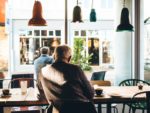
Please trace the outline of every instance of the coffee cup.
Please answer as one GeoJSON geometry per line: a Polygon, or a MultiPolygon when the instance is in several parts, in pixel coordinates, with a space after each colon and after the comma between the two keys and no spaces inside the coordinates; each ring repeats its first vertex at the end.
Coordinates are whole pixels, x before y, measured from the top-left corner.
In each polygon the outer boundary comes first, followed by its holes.
{"type": "Polygon", "coordinates": [[[2,90],[3,94],[4,95],[9,95],[9,89],[4,89],[2,90]]]}
{"type": "Polygon", "coordinates": [[[99,88],[95,89],[96,96],[97,95],[102,95],[103,91],[103,89],[99,88]]]}
{"type": "Polygon", "coordinates": [[[138,84],[139,91],[140,90],[144,89],[143,88],[143,84],[138,84]]]}

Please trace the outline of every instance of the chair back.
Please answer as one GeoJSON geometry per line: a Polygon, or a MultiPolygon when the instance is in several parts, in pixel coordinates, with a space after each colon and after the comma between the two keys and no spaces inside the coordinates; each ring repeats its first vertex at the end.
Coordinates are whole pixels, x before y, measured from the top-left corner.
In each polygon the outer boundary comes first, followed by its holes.
{"type": "Polygon", "coordinates": [[[10,81],[10,79],[0,79],[0,88],[6,88],[6,87],[10,81]]]}
{"type": "Polygon", "coordinates": [[[70,101],[66,102],[63,102],[60,109],[59,113],[97,113],[97,112],[93,103],[92,102],[88,102],[74,101],[70,101]]]}
{"type": "Polygon", "coordinates": [[[137,79],[125,79],[127,80],[122,80],[124,81],[120,82],[119,86],[137,86],[138,83],[142,83],[148,85],[150,85],[150,83],[147,82],[143,80],[137,79]]]}
{"type": "Polygon", "coordinates": [[[20,82],[21,80],[25,80],[25,78],[28,82],[26,83],[28,83],[28,87],[34,87],[34,83],[33,74],[13,74],[11,80],[11,88],[19,88],[20,86],[20,82]]]}
{"type": "Polygon", "coordinates": [[[134,103],[132,103],[131,102],[130,107],[138,109],[146,109],[150,106],[147,105],[150,104],[150,91],[141,91],[143,92],[139,92],[133,95],[132,100],[133,102],[136,97],[145,96],[145,100],[134,103]]]}
{"type": "Polygon", "coordinates": [[[10,87],[13,88],[20,88],[21,86],[20,87],[21,81],[27,81],[27,88],[32,87],[34,87],[34,80],[36,83],[36,80],[32,78],[18,78],[11,80],[8,86],[9,89],[10,87]]]}
{"type": "Polygon", "coordinates": [[[104,80],[106,71],[101,71],[97,72],[93,72],[92,75],[91,80],[104,80]]]}
{"type": "Polygon", "coordinates": [[[93,85],[104,86],[111,86],[111,82],[110,81],[98,80],[92,80],[89,82],[93,85]]]}

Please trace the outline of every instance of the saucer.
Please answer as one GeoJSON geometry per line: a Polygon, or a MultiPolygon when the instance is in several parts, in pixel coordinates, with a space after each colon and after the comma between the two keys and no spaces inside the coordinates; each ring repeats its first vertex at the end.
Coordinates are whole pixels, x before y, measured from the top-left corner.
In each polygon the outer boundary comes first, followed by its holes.
{"type": "Polygon", "coordinates": [[[10,93],[7,95],[1,94],[0,97],[5,98],[6,97],[10,97],[11,95],[11,93],[10,93]]]}
{"type": "Polygon", "coordinates": [[[114,93],[109,95],[113,98],[118,98],[123,97],[121,95],[114,93]]]}

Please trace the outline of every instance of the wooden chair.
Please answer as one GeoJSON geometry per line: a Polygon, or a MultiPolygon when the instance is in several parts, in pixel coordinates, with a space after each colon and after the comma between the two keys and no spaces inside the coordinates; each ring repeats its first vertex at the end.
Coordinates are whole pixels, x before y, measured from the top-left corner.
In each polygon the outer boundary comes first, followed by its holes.
{"type": "Polygon", "coordinates": [[[29,74],[28,73],[25,73],[25,74],[23,73],[20,74],[19,72],[18,74],[12,74],[12,76],[11,79],[13,83],[12,83],[11,88],[19,88],[20,87],[20,83],[19,82],[21,80],[21,78],[26,79],[26,78],[29,79],[29,78],[32,78],[30,79],[31,81],[30,82],[28,81],[28,85],[29,85],[29,87],[34,87],[34,81],[33,78],[34,78],[32,73],[29,73],[29,74]],[[19,78],[20,80],[17,80],[19,78]],[[15,81],[14,79],[16,79],[15,81]],[[32,80],[31,79],[32,79],[32,80]]]}
{"type": "MultiPolygon", "coordinates": [[[[92,80],[89,82],[93,85],[104,86],[111,86],[111,82],[110,81],[98,80],[92,80]]],[[[113,108],[114,112],[114,113],[118,113],[117,104],[113,104],[112,103],[111,108],[113,108]]],[[[106,106],[102,106],[102,108],[106,108],[106,106]]]]}
{"type": "Polygon", "coordinates": [[[91,80],[104,80],[106,71],[101,71],[97,72],[93,72],[91,78],[91,80]]]}
{"type": "MultiPolygon", "coordinates": [[[[127,80],[122,80],[124,81],[120,82],[119,86],[137,86],[138,83],[142,83],[148,85],[150,85],[150,83],[147,82],[143,80],[137,79],[125,79],[127,80]]],[[[133,113],[135,113],[136,109],[140,109],[140,106],[138,106],[141,104],[138,104],[136,105],[135,103],[134,108],[132,108],[133,104],[132,105],[132,106],[129,105],[131,104],[123,104],[122,113],[126,112],[125,111],[125,105],[126,105],[130,106],[132,109],[133,113]]],[[[141,108],[142,111],[143,109],[143,113],[144,113],[144,109],[141,108]]],[[[142,102],[141,105],[142,106],[145,106],[143,105],[145,104],[142,105],[142,102]]]]}
{"type": "MultiPolygon", "coordinates": [[[[150,101],[149,99],[150,99],[149,95],[150,97],[150,91],[143,91],[138,93],[137,93],[133,95],[132,99],[134,102],[134,99],[140,95],[145,95],[145,101],[140,101],[136,103],[131,103],[129,104],[130,110],[129,108],[129,113],[131,112],[131,108],[132,110],[132,112],[135,113],[136,111],[134,110],[139,109],[143,110],[142,111],[142,113],[144,113],[144,109],[145,111],[149,106],[148,105],[150,101]]],[[[147,113],[149,113],[148,110],[147,113]]]]}
{"type": "Polygon", "coordinates": [[[20,88],[21,86],[20,87],[21,81],[27,81],[27,88],[32,87],[34,88],[34,80],[35,82],[37,81],[32,78],[15,78],[17,79],[12,79],[10,82],[8,87],[11,88],[20,88]]]}
{"type": "Polygon", "coordinates": [[[92,80],[89,82],[93,85],[104,86],[111,86],[111,82],[110,81],[98,80],[92,80]]]}
{"type": "MultiPolygon", "coordinates": [[[[19,107],[12,107],[11,109],[11,113],[41,113],[42,112],[42,108],[38,106],[23,106],[19,107]]],[[[16,77],[18,78],[13,78],[9,83],[8,88],[20,88],[20,85],[21,81],[27,81],[27,88],[36,86],[33,84],[36,84],[36,80],[32,78],[20,78],[16,77]]]]}

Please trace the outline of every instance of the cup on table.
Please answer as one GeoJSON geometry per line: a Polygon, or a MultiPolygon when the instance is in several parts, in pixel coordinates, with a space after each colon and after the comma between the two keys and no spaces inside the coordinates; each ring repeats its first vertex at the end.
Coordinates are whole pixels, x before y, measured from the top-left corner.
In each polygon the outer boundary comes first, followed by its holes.
{"type": "Polygon", "coordinates": [[[102,95],[103,91],[104,90],[100,88],[96,88],[95,91],[96,95],[98,96],[102,95]]]}
{"type": "Polygon", "coordinates": [[[137,85],[139,90],[142,90],[143,88],[143,83],[138,83],[137,85]]]}
{"type": "Polygon", "coordinates": [[[22,94],[26,94],[27,92],[27,81],[20,81],[21,91],[22,94]]]}
{"type": "Polygon", "coordinates": [[[9,89],[3,89],[2,91],[3,95],[9,95],[10,91],[9,89]]]}

